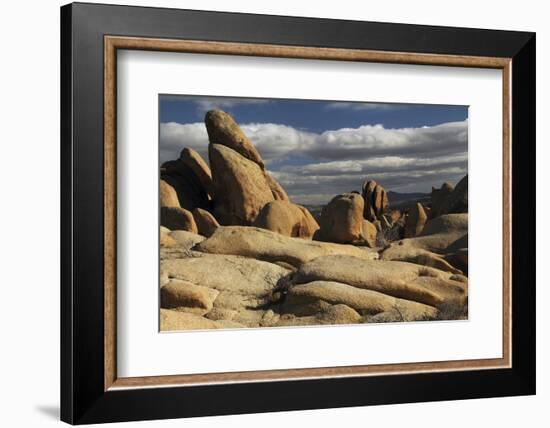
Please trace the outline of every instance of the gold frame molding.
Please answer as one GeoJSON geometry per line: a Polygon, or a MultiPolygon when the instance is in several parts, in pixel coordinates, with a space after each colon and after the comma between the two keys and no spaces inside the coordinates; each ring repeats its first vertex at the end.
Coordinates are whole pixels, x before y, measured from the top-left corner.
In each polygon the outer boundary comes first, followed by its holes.
{"type": "Polygon", "coordinates": [[[175,386],[187,386],[205,384],[291,380],[311,378],[352,377],[375,375],[505,368],[511,368],[511,182],[511,58],[447,55],[293,46],[165,39],[105,36],[104,41],[104,330],[104,390],[132,388],[175,386]],[[117,377],[116,358],[116,131],[116,109],[117,49],[270,57],[427,65],[502,69],[503,87],[503,316],[502,330],[503,338],[502,358],[393,364],[235,372],[121,378],[117,377]]]}

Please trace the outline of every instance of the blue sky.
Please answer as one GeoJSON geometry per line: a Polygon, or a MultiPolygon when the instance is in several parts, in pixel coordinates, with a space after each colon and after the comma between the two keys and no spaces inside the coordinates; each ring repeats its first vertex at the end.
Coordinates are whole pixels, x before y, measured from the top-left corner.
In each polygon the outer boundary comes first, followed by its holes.
{"type": "MultiPolygon", "coordinates": [[[[387,128],[396,128],[430,126],[447,122],[462,121],[467,118],[467,108],[463,106],[452,106],[405,104],[360,103],[331,102],[312,100],[280,100],[244,99],[250,102],[258,101],[256,104],[240,104],[232,105],[227,109],[238,123],[258,123],[267,122],[284,124],[295,128],[318,133],[333,129],[358,127],[364,124],[382,124],[387,128]]],[[[164,123],[169,122],[186,123],[200,121],[204,118],[204,109],[197,106],[200,98],[176,96],[162,96],[160,104],[160,120],[164,123]]],[[[227,103],[235,98],[226,98],[227,103]]],[[[224,97],[219,98],[223,103],[224,97]]]]}
{"type": "Polygon", "coordinates": [[[216,107],[230,113],[259,150],[269,170],[281,183],[295,202],[309,204],[324,203],[338,193],[360,189],[364,179],[376,179],[388,190],[407,192],[429,192],[432,185],[439,187],[445,180],[455,184],[467,171],[468,106],[367,103],[302,100],[213,97],[161,95],[159,99],[160,129],[160,161],[178,158],[179,151],[186,146],[194,148],[208,161],[207,154],[208,139],[203,121],[205,112],[216,107]]]}

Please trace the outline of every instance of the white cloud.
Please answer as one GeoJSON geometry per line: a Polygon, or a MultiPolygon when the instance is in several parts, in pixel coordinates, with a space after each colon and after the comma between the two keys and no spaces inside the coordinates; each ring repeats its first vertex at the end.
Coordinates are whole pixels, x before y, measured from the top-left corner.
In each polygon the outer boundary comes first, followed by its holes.
{"type": "MultiPolygon", "coordinates": [[[[377,180],[388,190],[403,191],[429,191],[432,185],[438,186],[445,181],[457,182],[467,171],[467,145],[468,125],[467,121],[454,122],[428,127],[388,129],[381,125],[366,125],[356,128],[345,128],[328,131],[318,134],[297,129],[286,125],[270,123],[253,123],[240,125],[242,129],[259,151],[274,175],[297,202],[320,200],[326,196],[359,189],[365,178],[377,180]]],[[[160,124],[161,161],[177,158],[182,148],[190,147],[196,150],[207,160],[208,137],[204,123],[180,124],[171,122],[160,124]]]]}
{"type": "Polygon", "coordinates": [[[295,166],[290,168],[283,168],[283,170],[297,171],[301,171],[307,174],[309,173],[314,174],[331,174],[335,173],[337,174],[343,171],[350,172],[363,172],[363,161],[349,160],[344,161],[338,161],[319,163],[313,163],[300,167],[295,166]]]}
{"type": "Polygon", "coordinates": [[[388,129],[381,125],[365,125],[358,128],[345,128],[327,131],[319,135],[317,144],[311,153],[313,157],[319,158],[334,159],[352,156],[364,157],[369,156],[397,154],[425,153],[430,155],[456,152],[459,146],[463,152],[467,144],[467,121],[451,122],[430,127],[410,128],[388,129]]]}
{"type": "MultiPolygon", "coordinates": [[[[253,123],[240,126],[244,133],[257,148],[268,165],[275,160],[279,161],[298,152],[306,151],[314,145],[317,135],[303,131],[284,125],[268,123],[255,124],[253,123]]],[[[179,157],[179,152],[185,147],[193,148],[206,158],[208,150],[208,137],[205,125],[201,122],[186,124],[172,122],[160,124],[161,162],[179,157]]]]}
{"type": "Polygon", "coordinates": [[[204,123],[199,123],[181,124],[173,122],[160,124],[160,157],[161,163],[168,160],[177,159],[181,150],[185,147],[193,148],[197,151],[205,158],[207,158],[208,146],[208,136],[204,123]]]}
{"type": "Polygon", "coordinates": [[[311,163],[304,166],[290,166],[282,167],[281,170],[287,172],[292,172],[311,173],[329,175],[338,175],[344,172],[358,172],[368,174],[384,171],[405,171],[422,167],[443,166],[441,165],[452,166],[466,164],[469,156],[466,152],[444,156],[431,158],[388,156],[377,157],[361,160],[332,161],[317,163],[311,163]]]}

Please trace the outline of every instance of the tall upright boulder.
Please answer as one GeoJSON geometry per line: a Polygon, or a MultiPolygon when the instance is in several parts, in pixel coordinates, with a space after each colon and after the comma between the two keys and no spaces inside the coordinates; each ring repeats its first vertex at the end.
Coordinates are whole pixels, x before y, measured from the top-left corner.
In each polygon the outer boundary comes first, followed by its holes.
{"type": "Polygon", "coordinates": [[[245,158],[257,164],[263,171],[265,164],[256,148],[250,141],[235,121],[232,116],[220,110],[211,110],[206,113],[205,119],[205,123],[210,143],[225,146],[235,151],[245,158]]]}
{"type": "Polygon", "coordinates": [[[243,156],[236,151],[224,145],[210,143],[209,148],[209,155],[213,181],[214,215],[222,225],[251,225],[254,221],[265,204],[274,200],[272,192],[264,177],[264,172],[258,164],[243,156]]]}
{"type": "Polygon", "coordinates": [[[374,180],[368,180],[364,182],[362,189],[362,196],[364,200],[364,218],[369,221],[373,222],[381,218],[384,213],[388,210],[389,205],[389,201],[387,193],[383,187],[374,180]]]}
{"type": "Polygon", "coordinates": [[[453,192],[454,188],[450,183],[446,182],[439,189],[432,187],[431,195],[432,207],[431,214],[431,218],[437,217],[443,213],[443,209],[445,205],[447,199],[452,192],[453,192]]]}
{"type": "Polygon", "coordinates": [[[160,172],[161,179],[171,186],[175,190],[181,207],[186,209],[191,210],[197,207],[202,208],[208,208],[210,203],[208,194],[201,181],[190,167],[179,159],[168,161],[162,164],[160,172]]]}
{"type": "Polygon", "coordinates": [[[180,207],[179,199],[176,192],[174,188],[164,180],[161,179],[160,182],[159,192],[160,196],[160,207],[180,207]]]}
{"type": "MultiPolygon", "coordinates": [[[[209,138],[209,153],[213,187],[212,193],[215,217],[224,225],[249,225],[253,224],[260,211],[267,203],[275,200],[284,201],[289,201],[288,195],[276,179],[265,170],[265,164],[259,153],[232,117],[228,114],[220,110],[211,110],[206,113],[205,122],[209,138]]],[[[289,212],[285,215],[293,217],[293,213],[289,212]]]]}
{"type": "Polygon", "coordinates": [[[288,196],[285,191],[275,178],[268,173],[265,169],[265,163],[256,148],[241,129],[232,116],[225,112],[220,110],[211,110],[206,113],[205,122],[210,143],[223,145],[235,151],[247,159],[257,164],[263,172],[264,178],[271,190],[275,200],[289,200],[288,196]]]}
{"type": "Polygon", "coordinates": [[[198,152],[190,148],[184,148],[180,154],[180,161],[191,169],[202,185],[203,189],[209,194],[211,195],[213,191],[213,186],[211,173],[210,169],[208,165],[198,152]]]}
{"type": "Polygon", "coordinates": [[[420,203],[416,203],[409,212],[407,217],[405,221],[405,225],[404,238],[410,238],[415,237],[421,234],[428,217],[423,207],[420,203]]]}
{"type": "Polygon", "coordinates": [[[345,193],[335,197],[323,208],[320,220],[320,230],[315,234],[315,239],[325,241],[346,244],[350,243],[354,244],[374,246],[375,244],[377,230],[375,226],[363,217],[365,203],[362,196],[356,193],[345,193]]]}
{"type": "Polygon", "coordinates": [[[468,213],[468,177],[466,174],[457,184],[453,190],[448,196],[445,201],[443,205],[441,214],[445,214],[468,213]]]}

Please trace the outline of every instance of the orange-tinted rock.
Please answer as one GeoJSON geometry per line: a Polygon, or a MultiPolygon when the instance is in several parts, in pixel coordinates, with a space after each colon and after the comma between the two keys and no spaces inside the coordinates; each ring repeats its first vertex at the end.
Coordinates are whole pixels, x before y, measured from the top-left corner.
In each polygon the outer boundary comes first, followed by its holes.
{"type": "Polygon", "coordinates": [[[209,151],[210,163],[213,177],[214,191],[213,197],[214,203],[214,215],[222,225],[251,225],[254,221],[265,204],[274,200],[273,194],[264,176],[264,172],[259,165],[230,148],[219,144],[209,144],[209,151]]]}
{"type": "Polygon", "coordinates": [[[198,152],[190,148],[184,148],[180,154],[180,161],[182,162],[190,168],[196,176],[202,185],[203,189],[209,194],[212,194],[213,190],[213,186],[211,172],[209,167],[205,161],[198,152]]]}
{"type": "Polygon", "coordinates": [[[335,197],[323,208],[320,221],[320,229],[314,238],[319,240],[344,244],[348,243],[373,245],[372,238],[376,236],[376,227],[363,218],[364,206],[364,201],[362,195],[355,193],[345,193],[335,197]]]}
{"type": "Polygon", "coordinates": [[[179,199],[176,192],[174,188],[164,180],[160,180],[160,186],[159,190],[160,194],[160,207],[180,207],[179,199]]]}
{"type": "Polygon", "coordinates": [[[389,206],[389,200],[386,192],[383,187],[373,180],[368,180],[363,184],[362,193],[364,201],[364,218],[372,222],[381,217],[387,210],[389,206]]]}
{"type": "Polygon", "coordinates": [[[220,110],[211,110],[206,113],[205,119],[205,123],[207,130],[210,144],[217,144],[225,146],[235,151],[247,159],[257,164],[263,170],[265,165],[259,153],[235,121],[232,116],[220,110]]]}
{"type": "Polygon", "coordinates": [[[181,207],[190,210],[196,207],[204,208],[208,208],[210,202],[209,201],[208,193],[197,176],[191,168],[180,160],[172,160],[164,163],[161,167],[161,179],[170,185],[175,190],[181,207]]]}
{"type": "Polygon", "coordinates": [[[160,215],[161,221],[161,225],[173,231],[178,230],[183,230],[195,233],[199,232],[198,231],[197,226],[191,212],[183,208],[177,207],[161,207],[161,211],[160,215]]]}
{"type": "Polygon", "coordinates": [[[405,227],[404,238],[410,238],[418,236],[422,231],[427,220],[427,216],[423,207],[420,203],[416,203],[409,212],[405,222],[405,227]]]}
{"type": "Polygon", "coordinates": [[[311,239],[314,233],[319,229],[319,225],[306,208],[281,200],[276,200],[266,204],[260,212],[253,225],[257,227],[273,231],[285,236],[311,239]]]}
{"type": "Polygon", "coordinates": [[[197,225],[198,230],[199,234],[207,237],[211,236],[214,232],[220,225],[214,216],[209,212],[203,209],[199,208],[195,208],[192,212],[193,217],[197,225]]]}

